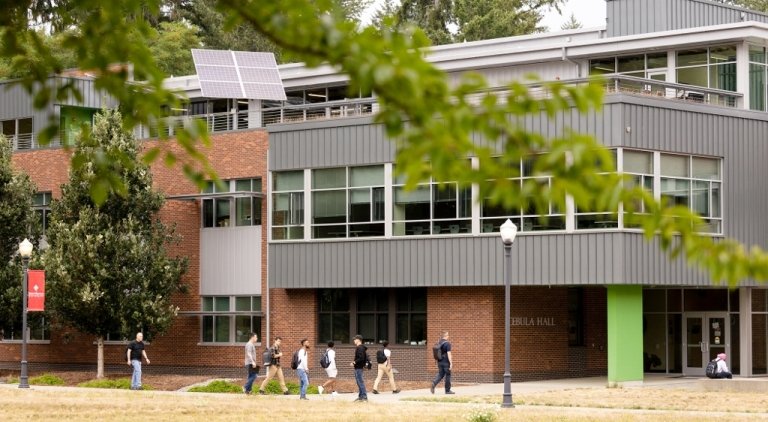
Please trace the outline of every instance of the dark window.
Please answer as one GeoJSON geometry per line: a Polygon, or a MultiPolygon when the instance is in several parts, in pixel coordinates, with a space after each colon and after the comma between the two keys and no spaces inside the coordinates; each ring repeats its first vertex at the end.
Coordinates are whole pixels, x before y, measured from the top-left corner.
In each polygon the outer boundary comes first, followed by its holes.
{"type": "Polygon", "coordinates": [[[380,343],[388,339],[388,328],[389,290],[385,289],[361,289],[357,291],[357,327],[356,333],[362,335],[364,343],[380,343]]]}
{"type": "Polygon", "coordinates": [[[583,300],[583,288],[578,287],[568,288],[568,338],[569,346],[574,347],[585,346],[584,331],[583,300]]]}
{"type": "Polygon", "coordinates": [[[426,289],[422,288],[416,288],[412,289],[397,289],[396,294],[397,313],[396,316],[396,343],[400,344],[421,345],[426,344],[426,330],[427,326],[426,311],[426,289]]]}
{"type": "Polygon", "coordinates": [[[319,319],[318,339],[321,343],[332,341],[339,343],[349,343],[351,338],[350,333],[350,296],[348,290],[338,289],[327,289],[319,291],[319,319]]]}

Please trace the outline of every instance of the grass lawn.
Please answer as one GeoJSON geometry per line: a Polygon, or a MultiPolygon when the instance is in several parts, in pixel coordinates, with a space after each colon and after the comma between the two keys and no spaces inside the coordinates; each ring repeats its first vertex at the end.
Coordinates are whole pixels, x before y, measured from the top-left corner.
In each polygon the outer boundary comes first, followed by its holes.
{"type": "MultiPolygon", "coordinates": [[[[465,402],[468,398],[455,397],[451,402],[435,401],[411,401],[395,403],[376,403],[374,396],[369,403],[352,403],[353,395],[342,395],[333,400],[326,396],[314,396],[308,401],[300,401],[294,396],[289,397],[199,393],[178,393],[158,391],[88,390],[53,387],[34,387],[26,391],[3,385],[0,389],[0,420],[52,420],[169,421],[310,421],[466,421],[471,413],[477,410],[494,413],[496,421],[517,420],[548,421],[696,421],[751,420],[766,418],[766,399],[757,394],[723,393],[708,393],[684,390],[620,389],[584,389],[515,396],[517,408],[501,410],[495,405],[465,402]],[[721,413],[729,408],[735,413],[721,413]],[[646,406],[650,402],[657,402],[652,406],[646,406]]],[[[499,397],[481,397],[473,400],[483,402],[497,402],[499,397]]]]}

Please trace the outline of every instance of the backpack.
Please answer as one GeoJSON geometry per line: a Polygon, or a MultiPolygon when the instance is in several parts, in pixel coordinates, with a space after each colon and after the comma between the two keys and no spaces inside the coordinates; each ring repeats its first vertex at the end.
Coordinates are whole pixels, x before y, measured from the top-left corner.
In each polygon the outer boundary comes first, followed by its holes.
{"type": "Polygon", "coordinates": [[[320,366],[323,368],[328,368],[330,365],[330,358],[327,349],[324,354],[322,356],[319,362],[320,366]]]}
{"type": "Polygon", "coordinates": [[[439,342],[434,345],[432,349],[433,353],[433,358],[437,361],[441,361],[443,358],[443,345],[444,343],[441,339],[439,342]]]}
{"type": "Polygon", "coordinates": [[[706,376],[709,378],[716,378],[717,368],[717,363],[720,359],[714,359],[710,361],[709,361],[706,367],[705,372],[706,376]]]}
{"type": "Polygon", "coordinates": [[[298,368],[300,359],[299,358],[299,350],[295,351],[292,357],[291,364],[291,369],[295,370],[298,368]]]}
{"type": "Polygon", "coordinates": [[[270,349],[268,347],[263,353],[263,366],[267,367],[268,365],[269,367],[272,363],[272,353],[270,349]]]}
{"type": "Polygon", "coordinates": [[[378,364],[384,364],[387,360],[387,358],[383,349],[376,351],[376,360],[378,364]]]}

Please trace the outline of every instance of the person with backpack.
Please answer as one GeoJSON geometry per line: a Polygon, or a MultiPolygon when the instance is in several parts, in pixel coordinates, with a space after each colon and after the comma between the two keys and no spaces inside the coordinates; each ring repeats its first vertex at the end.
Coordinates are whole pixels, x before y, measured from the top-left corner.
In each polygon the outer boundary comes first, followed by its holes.
{"type": "Polygon", "coordinates": [[[378,386],[384,374],[388,376],[389,381],[393,394],[396,394],[400,392],[395,383],[393,369],[391,363],[391,351],[388,347],[388,341],[384,341],[382,344],[382,349],[378,350],[376,354],[376,359],[378,366],[378,372],[374,384],[372,392],[375,394],[379,394],[378,390],[378,386]]]}
{"type": "Polygon", "coordinates": [[[727,357],[725,353],[721,353],[717,355],[717,368],[715,374],[715,378],[722,379],[732,379],[732,374],[729,369],[726,363],[726,359],[727,357]]]}
{"type": "Polygon", "coordinates": [[[452,356],[452,347],[449,341],[449,331],[444,331],[441,339],[433,348],[433,357],[435,358],[438,369],[438,373],[436,377],[432,382],[430,387],[430,391],[433,395],[437,384],[445,377],[445,394],[455,394],[451,389],[452,356]]]}
{"type": "Polygon", "coordinates": [[[334,342],[330,340],[327,344],[327,348],[321,360],[321,364],[325,369],[328,379],[323,385],[318,387],[319,394],[322,394],[326,390],[330,391],[332,396],[337,396],[336,387],[336,379],[338,372],[335,357],[334,342]]]}
{"type": "Polygon", "coordinates": [[[284,395],[288,395],[289,393],[287,386],[285,384],[283,371],[280,365],[280,360],[283,355],[280,348],[281,344],[281,338],[276,336],[273,346],[269,348],[271,356],[270,362],[267,373],[260,387],[259,392],[261,394],[266,394],[265,391],[266,386],[270,379],[276,375],[284,395]]]}
{"type": "Polygon", "coordinates": [[[363,370],[369,361],[367,354],[367,348],[362,344],[363,340],[362,336],[358,334],[354,337],[353,341],[356,347],[354,356],[354,360],[349,364],[354,368],[355,378],[359,392],[358,397],[354,402],[367,402],[367,394],[363,378],[363,370]]]}
{"type": "Polygon", "coordinates": [[[310,348],[309,340],[305,338],[301,340],[301,348],[297,351],[298,361],[295,369],[300,382],[300,400],[309,400],[306,396],[306,392],[309,385],[308,369],[308,361],[309,357],[308,353],[310,348]]]}

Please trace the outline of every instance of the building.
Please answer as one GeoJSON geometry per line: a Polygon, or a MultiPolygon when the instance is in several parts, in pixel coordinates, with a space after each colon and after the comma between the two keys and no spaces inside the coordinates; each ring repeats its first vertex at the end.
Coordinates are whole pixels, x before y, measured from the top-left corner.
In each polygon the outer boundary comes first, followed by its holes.
{"type": "MultiPolygon", "coordinates": [[[[197,192],[175,171],[154,167],[156,185],[172,198],[163,216],[184,226],[184,253],[200,265],[186,276],[194,291],[181,300],[183,315],[168,335],[157,338],[152,347],[163,351],[156,363],[171,366],[182,360],[189,363],[185,370],[216,371],[240,366],[240,328],[260,327],[264,341],[281,335],[291,349],[308,336],[319,350],[327,339],[337,341],[340,356],[352,355],[351,337],[359,333],[372,345],[387,338],[393,345],[402,379],[426,379],[433,370],[430,349],[442,330],[450,330],[456,353],[455,376],[460,381],[500,381],[504,366],[503,255],[497,228],[508,217],[521,228],[512,251],[512,374],[515,381],[607,374],[611,383],[641,381],[645,371],[702,376],[707,362],[717,353],[727,352],[733,372],[742,376],[768,375],[768,290],[749,279],[733,290],[712,284],[706,275],[679,260],[671,261],[618,215],[551,209],[545,225],[537,216],[485,206],[475,190],[437,190],[433,182],[407,193],[393,173],[394,145],[372,118],[377,106],[375,94],[348,95],[346,78],[328,67],[310,69],[292,64],[279,67],[288,100],[283,102],[201,98],[196,77],[174,78],[167,83],[186,91],[191,100],[187,115],[206,118],[214,134],[210,156],[222,179],[231,180],[229,192],[197,192]],[[241,221],[238,200],[251,200],[250,224],[245,230],[231,221],[241,221]],[[261,225],[254,221],[260,206],[261,225]]],[[[691,207],[708,221],[708,234],[766,247],[768,228],[761,219],[768,195],[761,185],[768,175],[763,159],[768,156],[766,103],[768,15],[705,0],[607,0],[608,26],[434,47],[427,57],[453,80],[466,71],[480,72],[493,87],[534,72],[544,80],[581,81],[593,74],[604,75],[607,89],[603,111],[581,114],[572,109],[548,121],[543,114],[527,117],[525,128],[555,137],[569,129],[592,135],[615,152],[617,167],[659,197],[691,207]]],[[[18,142],[14,163],[32,174],[40,189],[56,197],[58,186],[65,178],[65,153],[58,148],[36,149],[31,136],[29,152],[18,142]],[[53,165],[38,169],[48,156],[53,165]]],[[[20,95],[3,94],[0,109],[4,132],[21,140],[39,120],[20,95]],[[10,120],[15,131],[4,131],[10,120]]],[[[87,345],[89,340],[51,332],[49,343],[34,344],[30,361],[61,363],[61,348],[87,345]]],[[[19,347],[6,340],[0,344],[1,356],[12,356],[19,347]]],[[[73,113],[62,103],[58,116],[77,118],[86,112],[73,113]]],[[[153,132],[138,128],[140,138],[153,132]]],[[[520,162],[523,178],[528,163],[520,162]]],[[[122,350],[117,343],[110,356],[122,350]]]]}

